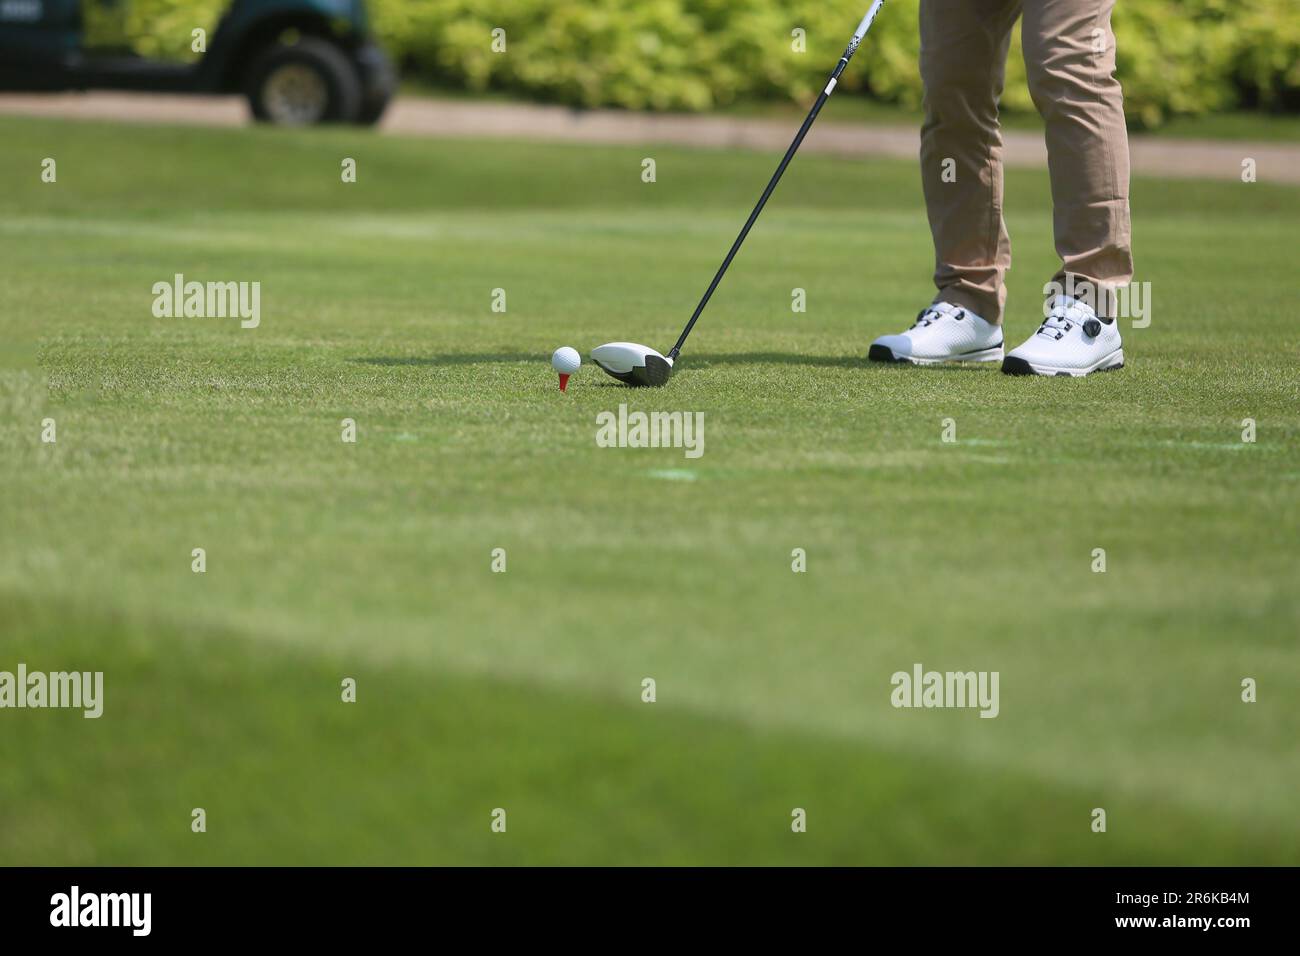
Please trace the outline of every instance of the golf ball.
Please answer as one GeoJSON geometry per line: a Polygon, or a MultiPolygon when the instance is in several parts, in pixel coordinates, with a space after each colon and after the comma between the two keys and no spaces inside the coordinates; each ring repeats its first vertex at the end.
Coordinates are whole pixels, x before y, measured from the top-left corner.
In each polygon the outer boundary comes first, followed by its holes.
{"type": "Polygon", "coordinates": [[[559,374],[572,374],[577,372],[581,364],[581,359],[579,353],[571,347],[561,347],[554,352],[551,361],[553,367],[559,374]]]}

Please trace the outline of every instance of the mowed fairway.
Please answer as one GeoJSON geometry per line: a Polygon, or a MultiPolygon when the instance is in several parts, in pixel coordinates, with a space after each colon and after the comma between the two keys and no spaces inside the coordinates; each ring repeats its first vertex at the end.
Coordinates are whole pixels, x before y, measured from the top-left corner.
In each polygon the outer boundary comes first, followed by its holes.
{"type": "MultiPolygon", "coordinates": [[[[1300,397],[1294,254],[1300,191],[1259,183],[1135,182],[1137,279],[1152,283],[1151,326],[1124,330],[1128,369],[1083,380],[1007,378],[993,368],[916,370],[866,364],[869,339],[904,327],[930,294],[931,252],[916,170],[909,164],[799,157],[705,315],[668,390],[626,391],[587,363],[563,396],[547,363],[552,349],[628,338],[668,349],[776,161],[767,154],[391,139],[365,133],[150,128],[0,119],[0,334],[4,334],[0,670],[104,670],[105,713],[0,710],[0,864],[531,863],[1191,864],[1300,863],[1300,573],[1300,397]],[[890,707],[890,676],[917,663],[939,671],[999,671],[1000,715],[890,707]],[[261,327],[244,331],[235,319],[153,317],[153,283],[186,279],[261,282],[261,327]],[[704,412],[705,451],[596,447],[596,415],[628,409],[704,412]],[[344,157],[357,159],[358,183],[339,182],[344,157]],[[807,834],[791,833],[791,809],[807,809],[807,834]],[[339,702],[343,678],[357,679],[357,703],[339,702]],[[57,160],[57,184],[39,181],[43,158],[57,160]],[[57,444],[40,443],[43,418],[56,419],[57,444]],[[507,833],[489,831],[494,807],[507,810],[507,833]],[[1258,681],[1258,703],[1241,702],[1244,677],[1258,681]],[[657,183],[641,182],[642,158],[657,160],[657,183]],[[506,549],[507,573],[491,573],[492,549],[506,549]],[[356,420],[356,444],[340,441],[341,419],[356,420]],[[190,832],[194,807],[206,809],[207,833],[190,832]],[[207,573],[191,572],[192,549],[206,549],[207,573]],[[657,681],[657,703],[641,702],[643,678],[657,681]],[[791,312],[792,289],[806,289],[807,312],[791,312]],[[791,573],[794,548],[807,551],[807,573],[791,573]],[[1090,831],[1096,807],[1107,810],[1107,833],[1090,831]]],[[[1054,270],[1047,174],[1010,171],[1006,192],[1015,255],[1007,336],[1015,344],[1037,327],[1040,287],[1054,270]]]]}

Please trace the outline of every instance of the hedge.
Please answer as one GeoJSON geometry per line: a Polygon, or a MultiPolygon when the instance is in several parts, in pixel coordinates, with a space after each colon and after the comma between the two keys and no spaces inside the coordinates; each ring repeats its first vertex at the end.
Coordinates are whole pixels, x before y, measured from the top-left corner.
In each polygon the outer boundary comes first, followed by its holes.
{"type": "MultiPolygon", "coordinates": [[[[821,84],[868,0],[517,0],[370,0],[373,22],[388,47],[414,73],[436,82],[587,107],[705,110],[744,98],[806,100],[821,84]],[[494,28],[505,29],[506,53],[493,53],[489,41],[494,28]],[[806,52],[794,52],[792,30],[805,30],[806,52]]],[[[1300,109],[1300,3],[1290,0],[1120,0],[1114,14],[1118,63],[1130,120],[1137,125],[1155,126],[1168,117],[1248,106],[1300,109]]],[[[881,101],[919,106],[917,0],[891,0],[874,26],[870,40],[842,83],[844,89],[865,91],[881,101]]],[[[1016,29],[1003,105],[1014,110],[1031,110],[1016,29]]]]}
{"type": "MultiPolygon", "coordinates": [[[[869,0],[369,0],[370,18],[383,43],[410,75],[441,85],[507,92],[521,97],[580,106],[662,110],[706,110],[744,99],[807,101],[818,90],[869,0]],[[505,30],[505,53],[492,52],[493,30],[505,30]],[[795,30],[803,30],[803,52],[796,51],[795,30]]],[[[1293,0],[1119,0],[1114,15],[1118,65],[1130,121],[1139,126],[1155,126],[1168,117],[1243,107],[1300,110],[1300,2],[1293,0]]],[[[919,106],[917,0],[890,0],[840,87],[913,108],[919,106]]],[[[153,55],[187,55],[192,26],[211,26],[223,0],[129,0],[127,29],[138,50],[153,55]]],[[[1016,29],[1003,104],[1010,110],[1031,110],[1016,29]]]]}

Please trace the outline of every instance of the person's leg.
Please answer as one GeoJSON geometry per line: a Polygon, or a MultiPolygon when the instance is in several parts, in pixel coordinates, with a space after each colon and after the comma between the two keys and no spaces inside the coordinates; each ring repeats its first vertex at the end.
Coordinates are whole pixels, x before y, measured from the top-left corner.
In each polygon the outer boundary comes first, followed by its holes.
{"type": "Polygon", "coordinates": [[[921,173],[936,262],[934,279],[938,292],[931,306],[920,311],[913,326],[901,334],[878,337],[867,354],[871,360],[925,365],[946,362],[1001,362],[1005,354],[1000,324],[1005,300],[1004,276],[1010,264],[1010,246],[1002,215],[1002,168],[998,108],[1011,32],[1021,0],[920,0],[920,68],[924,86],[925,119],[921,133],[921,173]]]}
{"type": "Polygon", "coordinates": [[[1002,144],[998,120],[998,99],[1002,90],[1011,31],[1021,6],[1020,0],[920,0],[920,67],[924,88],[925,118],[921,133],[920,159],[924,193],[936,256],[935,283],[939,291],[935,301],[945,301],[970,310],[994,325],[1000,324],[1005,300],[1004,276],[1010,265],[1010,245],[1002,214],[1002,144]]]}
{"type": "Polygon", "coordinates": [[[1113,317],[1113,290],[1130,282],[1133,273],[1129,209],[1129,156],[1121,87],[1115,76],[1115,40],[1109,20],[1115,0],[1024,0],[1022,39],[1031,97],[1045,122],[1054,215],[1055,245],[1063,263],[1054,280],[1062,290],[1076,289],[1075,297],[1090,304],[1103,320],[1113,317]]]}

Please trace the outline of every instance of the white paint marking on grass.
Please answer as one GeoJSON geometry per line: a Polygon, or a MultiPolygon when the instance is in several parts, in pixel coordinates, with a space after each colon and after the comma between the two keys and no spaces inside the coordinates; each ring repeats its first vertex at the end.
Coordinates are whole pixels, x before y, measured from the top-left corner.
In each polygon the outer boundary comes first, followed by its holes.
{"type": "Polygon", "coordinates": [[[1249,447],[1250,443],[1239,442],[1217,443],[1194,441],[1165,441],[1160,444],[1169,447],[1181,447],[1205,450],[1222,450],[1237,451],[1249,447]]]}
{"type": "Polygon", "coordinates": [[[648,476],[657,479],[673,481],[693,481],[697,480],[697,476],[696,472],[685,469],[655,469],[647,472],[648,476]]]}
{"type": "Polygon", "coordinates": [[[98,220],[94,221],[71,218],[62,219],[35,217],[9,219],[0,223],[0,232],[20,236],[31,232],[40,233],[70,234],[116,238],[129,237],[169,242],[208,244],[229,242],[233,240],[251,243],[258,242],[257,233],[226,231],[210,227],[200,229],[152,224],[125,220],[98,220]]]}

